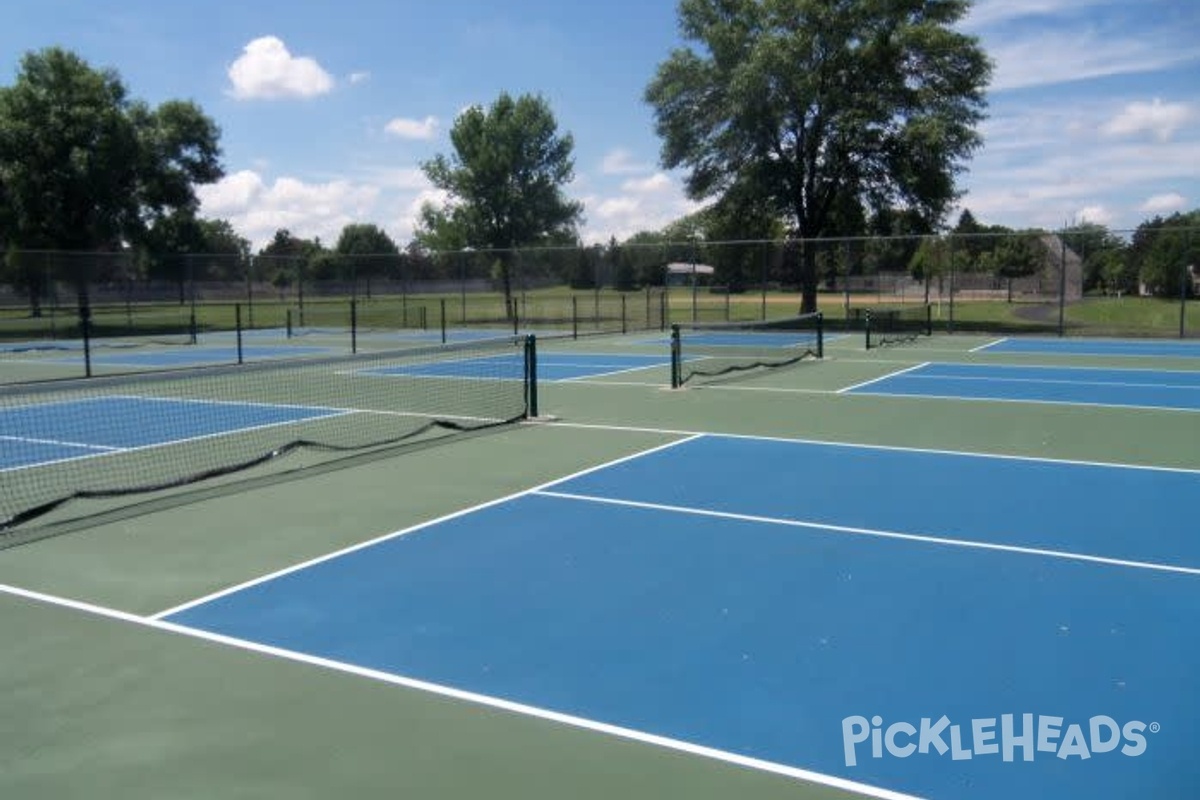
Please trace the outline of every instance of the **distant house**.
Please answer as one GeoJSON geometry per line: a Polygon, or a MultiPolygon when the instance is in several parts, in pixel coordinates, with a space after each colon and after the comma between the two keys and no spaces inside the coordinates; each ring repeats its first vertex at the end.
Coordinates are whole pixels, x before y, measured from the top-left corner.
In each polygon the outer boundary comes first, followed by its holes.
{"type": "Polygon", "coordinates": [[[706,284],[711,281],[716,269],[712,265],[696,264],[688,262],[674,262],[666,264],[666,282],[668,286],[683,286],[692,285],[693,280],[699,284],[706,284]]]}

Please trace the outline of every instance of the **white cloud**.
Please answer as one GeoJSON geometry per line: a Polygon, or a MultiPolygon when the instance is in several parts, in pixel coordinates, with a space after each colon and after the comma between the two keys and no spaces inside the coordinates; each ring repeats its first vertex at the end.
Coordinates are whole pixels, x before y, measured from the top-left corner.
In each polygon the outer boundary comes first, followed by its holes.
{"type": "Polygon", "coordinates": [[[996,64],[990,90],[1000,91],[1051,85],[1102,77],[1155,71],[1193,62],[1197,56],[1195,47],[1175,47],[1170,37],[1148,32],[1133,38],[1107,34],[1094,30],[1055,30],[1036,35],[989,42],[989,53],[996,64]]]}
{"type": "Polygon", "coordinates": [[[611,151],[604,156],[601,165],[601,172],[606,175],[622,175],[642,173],[646,172],[653,168],[652,165],[643,164],[636,161],[632,153],[625,149],[619,148],[611,151]]]}
{"type": "Polygon", "coordinates": [[[1089,223],[1099,225],[1108,225],[1113,221],[1114,217],[1113,213],[1108,209],[1101,205],[1090,205],[1079,209],[1074,216],[1074,221],[1081,223],[1089,223]]]}
{"type": "Polygon", "coordinates": [[[348,82],[352,85],[358,85],[366,82],[371,78],[371,73],[367,71],[357,71],[349,74],[347,78],[348,82]]]}
{"type": "Polygon", "coordinates": [[[274,36],[264,36],[251,41],[228,69],[228,76],[232,84],[231,95],[239,99],[311,98],[332,91],[334,80],[313,58],[293,56],[282,40],[274,36]]]}
{"type": "Polygon", "coordinates": [[[421,120],[402,118],[394,118],[386,124],[385,131],[389,134],[398,138],[414,140],[429,140],[434,138],[439,126],[439,122],[434,116],[428,116],[421,120]]]}
{"type": "Polygon", "coordinates": [[[269,184],[257,172],[243,170],[227,176],[216,184],[198,187],[197,194],[201,203],[201,212],[205,217],[227,219],[240,234],[249,238],[256,249],[269,242],[277,229],[286,228],[296,235],[306,238],[318,237],[327,242],[333,242],[346,224],[371,219],[381,192],[378,186],[341,180],[311,183],[293,177],[282,177],[269,184]]]}
{"type": "Polygon", "coordinates": [[[1152,214],[1162,214],[1181,210],[1187,205],[1187,198],[1176,192],[1152,195],[1139,207],[1141,211],[1152,214]]]}
{"type": "Polygon", "coordinates": [[[1192,111],[1186,103],[1163,103],[1161,99],[1155,98],[1151,103],[1135,102],[1128,105],[1115,117],[1107,122],[1101,130],[1106,134],[1112,136],[1130,136],[1143,133],[1150,133],[1160,142],[1168,141],[1192,117],[1192,111]]]}
{"type": "Polygon", "coordinates": [[[671,189],[674,185],[669,176],[660,172],[646,178],[631,179],[624,182],[621,188],[626,192],[642,194],[659,193],[671,189]]]}
{"type": "Polygon", "coordinates": [[[1033,17],[1058,15],[1080,11],[1092,7],[1112,4],[1120,0],[976,0],[964,21],[967,28],[978,29],[1017,19],[1033,17]]]}

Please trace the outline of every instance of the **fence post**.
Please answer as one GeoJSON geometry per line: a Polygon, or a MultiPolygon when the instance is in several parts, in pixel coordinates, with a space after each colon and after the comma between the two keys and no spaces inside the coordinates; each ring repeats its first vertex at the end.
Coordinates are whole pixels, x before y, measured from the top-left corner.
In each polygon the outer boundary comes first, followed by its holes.
{"type": "Polygon", "coordinates": [[[1062,338],[1065,334],[1065,311],[1067,279],[1067,255],[1066,232],[1065,229],[1060,235],[1060,261],[1059,296],[1058,336],[1062,338]]]}
{"type": "Polygon", "coordinates": [[[235,304],[235,320],[236,336],[237,364],[243,365],[243,334],[242,325],[241,304],[235,304]]]}
{"type": "Polygon", "coordinates": [[[90,378],[92,375],[90,341],[90,330],[91,310],[85,297],[81,296],[79,310],[82,337],[85,363],[85,377],[90,378]]]}

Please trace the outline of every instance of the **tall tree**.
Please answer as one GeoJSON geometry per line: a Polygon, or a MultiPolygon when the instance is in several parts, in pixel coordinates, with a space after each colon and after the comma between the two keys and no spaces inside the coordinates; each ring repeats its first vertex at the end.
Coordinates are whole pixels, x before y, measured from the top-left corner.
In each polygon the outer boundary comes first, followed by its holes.
{"type": "MultiPolygon", "coordinates": [[[[914,209],[932,224],[939,223],[956,195],[955,176],[981,141],[974,127],[982,120],[991,66],[976,39],[953,28],[969,8],[968,0],[681,0],[678,11],[681,34],[694,46],[675,50],[659,67],[644,95],[654,111],[665,167],[688,169],[687,190],[694,199],[720,197],[731,191],[762,196],[802,239],[827,236],[850,200],[869,210],[894,206],[914,209]]],[[[815,310],[817,282],[815,248],[805,247],[801,272],[804,310],[815,310]]]]}
{"type": "Polygon", "coordinates": [[[478,250],[496,250],[506,303],[511,313],[512,259],[515,248],[573,241],[583,206],[566,198],[562,188],[573,179],[573,136],[559,133],[557,123],[547,101],[539,96],[523,95],[515,99],[505,92],[487,109],[475,105],[460,114],[450,133],[454,154],[448,157],[441,154],[421,166],[433,185],[449,194],[449,201],[440,209],[426,207],[416,236],[426,247],[456,239],[478,250]]]}
{"type": "Polygon", "coordinates": [[[24,55],[15,84],[0,88],[0,181],[5,187],[3,198],[12,228],[8,235],[11,244],[27,248],[85,249],[112,248],[140,238],[152,218],[178,210],[196,208],[194,186],[221,178],[218,127],[191,102],[169,101],[156,108],[129,99],[127,89],[114,71],[94,69],[78,56],[58,47],[24,55]]]}
{"type": "Polygon", "coordinates": [[[359,278],[367,281],[367,292],[369,297],[371,278],[387,274],[398,262],[399,248],[393,239],[378,225],[367,223],[352,223],[343,227],[334,249],[337,258],[340,277],[354,281],[356,285],[359,278]]]}
{"type": "MultiPolygon", "coordinates": [[[[125,86],[115,71],[94,69],[80,57],[59,47],[25,54],[14,84],[0,88],[0,216],[6,223],[5,239],[10,250],[114,251],[143,239],[154,221],[179,212],[194,213],[197,204],[193,186],[221,178],[219,128],[191,102],[169,101],[155,108],[131,99],[125,86]]],[[[63,261],[81,269],[54,276],[84,285],[98,260],[75,258],[63,261]]],[[[10,264],[7,279],[28,289],[35,309],[39,285],[10,264]]]]}

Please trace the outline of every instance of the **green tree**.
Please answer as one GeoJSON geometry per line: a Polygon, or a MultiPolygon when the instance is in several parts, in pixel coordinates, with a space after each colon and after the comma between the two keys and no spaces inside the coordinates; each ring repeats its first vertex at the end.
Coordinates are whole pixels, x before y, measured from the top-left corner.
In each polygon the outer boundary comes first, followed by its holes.
{"type": "Polygon", "coordinates": [[[1045,266],[1049,254],[1038,233],[1030,232],[996,237],[985,261],[996,275],[1004,281],[1007,289],[1007,302],[1011,303],[1013,299],[1013,281],[1018,278],[1034,275],[1045,266]]]}
{"type": "Polygon", "coordinates": [[[425,207],[416,236],[429,248],[452,241],[481,250],[495,250],[499,257],[499,273],[510,315],[512,311],[512,261],[516,248],[574,241],[583,206],[566,198],[562,189],[573,177],[573,136],[559,134],[557,123],[545,98],[525,94],[515,99],[505,92],[488,108],[472,106],[458,117],[450,133],[454,155],[438,155],[421,166],[432,184],[450,196],[443,208],[425,207]]]}
{"type": "Polygon", "coordinates": [[[1132,249],[1140,280],[1147,291],[1156,296],[1178,298],[1182,292],[1189,296],[1193,291],[1188,266],[1200,267],[1200,209],[1186,213],[1176,213],[1165,219],[1157,217],[1139,226],[1133,237],[1132,249]]]}
{"type": "Polygon", "coordinates": [[[366,280],[367,294],[370,297],[370,282],[372,278],[386,275],[398,260],[399,248],[393,239],[378,225],[366,223],[344,225],[333,251],[338,257],[338,268],[341,278],[353,281],[356,287],[359,280],[366,280]]]}
{"type": "MultiPolygon", "coordinates": [[[[193,187],[221,178],[219,128],[192,103],[171,100],[155,108],[131,99],[125,86],[115,71],[94,69],[80,57],[58,47],[25,54],[14,84],[0,88],[0,217],[6,222],[5,244],[14,249],[113,251],[143,240],[154,221],[198,207],[193,187]]],[[[93,275],[85,265],[79,272],[55,276],[78,283],[81,289],[93,275]]],[[[26,280],[32,298],[41,288],[26,280]]],[[[90,265],[96,260],[70,259],[73,264],[90,265]]],[[[9,272],[6,279],[19,283],[22,277],[9,272]]]]}
{"type": "MultiPolygon", "coordinates": [[[[981,141],[974,127],[982,120],[991,65],[975,38],[954,29],[969,8],[968,0],[839,0],[680,0],[679,19],[682,36],[698,48],[678,48],[659,67],[644,95],[654,110],[664,166],[687,168],[687,191],[694,198],[720,197],[733,190],[763,197],[802,239],[829,236],[838,209],[852,200],[870,210],[894,205],[914,209],[932,224],[939,222],[956,195],[955,176],[981,141]]],[[[817,274],[814,248],[805,247],[801,274],[803,310],[816,309],[817,274]]]]}
{"type": "Polygon", "coordinates": [[[1130,291],[1136,288],[1136,272],[1132,277],[1132,281],[1126,286],[1122,286],[1121,270],[1117,265],[1124,262],[1125,243],[1105,226],[1097,223],[1085,222],[1065,228],[1061,234],[1071,249],[1080,255],[1083,261],[1083,288],[1085,292],[1103,288],[1105,292],[1130,291]]]}

